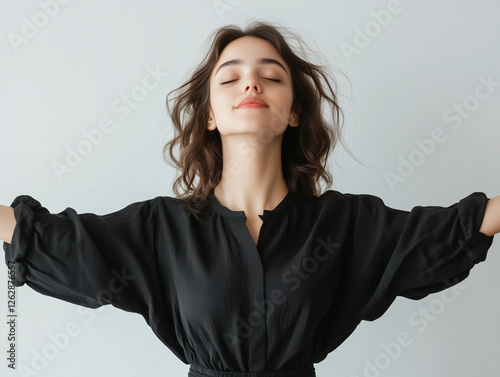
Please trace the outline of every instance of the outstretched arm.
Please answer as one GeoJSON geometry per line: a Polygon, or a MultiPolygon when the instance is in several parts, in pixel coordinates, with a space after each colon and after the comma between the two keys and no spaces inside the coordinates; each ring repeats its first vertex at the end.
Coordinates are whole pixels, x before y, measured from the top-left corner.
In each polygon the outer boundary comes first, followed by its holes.
{"type": "Polygon", "coordinates": [[[11,207],[0,205],[0,240],[6,242],[10,244],[12,239],[13,232],[16,224],[16,221],[14,215],[14,209],[11,207]]]}
{"type": "Polygon", "coordinates": [[[491,236],[497,233],[500,233],[500,195],[490,199],[487,204],[482,224],[479,230],[482,233],[488,236],[491,236]]]}

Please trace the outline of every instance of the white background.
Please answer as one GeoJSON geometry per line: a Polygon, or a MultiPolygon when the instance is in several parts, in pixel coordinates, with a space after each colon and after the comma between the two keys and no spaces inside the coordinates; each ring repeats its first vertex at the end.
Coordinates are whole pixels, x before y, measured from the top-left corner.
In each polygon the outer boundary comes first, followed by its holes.
{"type": "MultiPolygon", "coordinates": [[[[333,70],[345,73],[351,83],[338,73],[340,99],[346,113],[345,142],[363,164],[356,162],[340,145],[330,160],[335,182],[333,188],[342,192],[369,193],[382,197],[387,205],[408,210],[417,205],[450,205],[475,191],[483,191],[490,197],[500,195],[499,146],[500,87],[480,91],[488,99],[473,100],[481,78],[500,81],[499,2],[493,0],[463,1],[402,0],[383,28],[374,13],[388,8],[389,1],[264,1],[260,0],[184,1],[129,1],[69,2],[55,9],[52,1],[1,1],[0,6],[1,63],[0,76],[0,203],[8,206],[17,195],[29,193],[55,214],[70,206],[78,211],[104,214],[120,209],[130,203],[172,193],[175,170],[163,162],[161,148],[174,134],[164,106],[166,94],[181,84],[201,59],[207,36],[218,27],[231,23],[243,26],[253,19],[277,22],[299,33],[311,48],[324,56],[333,70]],[[54,162],[64,163],[68,147],[75,148],[85,137],[82,131],[96,128],[104,117],[111,119],[115,128],[70,172],[58,179],[52,167],[54,162]],[[448,139],[419,161],[413,172],[391,188],[385,177],[387,172],[397,173],[402,158],[418,157],[417,140],[427,139],[440,127],[448,139]],[[148,68],[167,73],[127,115],[112,110],[113,103],[136,88],[148,74],[148,68]],[[470,109],[457,128],[443,117],[454,105],[464,103],[470,109]],[[369,44],[350,55],[344,48],[360,43],[359,30],[370,33],[369,44]],[[26,30],[25,23],[37,22],[36,32],[26,30]],[[53,14],[44,18],[48,3],[53,14]],[[22,44],[12,42],[17,38],[26,38],[22,44]]],[[[455,301],[443,304],[440,293],[416,302],[399,297],[386,314],[376,322],[363,322],[352,336],[315,368],[318,376],[351,377],[355,376],[418,377],[497,375],[500,365],[498,288],[500,284],[499,243],[494,242],[486,261],[474,267],[469,278],[462,283],[460,294],[446,293],[455,301]],[[394,342],[404,331],[411,336],[411,344],[389,359],[381,344],[394,342]],[[421,308],[439,312],[421,333],[411,320],[421,308]],[[377,362],[385,368],[369,372],[366,365],[377,362]]],[[[141,316],[108,307],[79,314],[77,306],[38,294],[27,286],[17,289],[18,334],[17,365],[34,369],[33,358],[51,343],[50,335],[60,332],[72,322],[80,332],[40,370],[28,375],[49,376],[153,376],[186,376],[189,366],[182,363],[156,338],[141,316]]],[[[0,375],[7,376],[22,375],[6,368],[7,332],[7,268],[0,271],[1,290],[0,375]]]]}

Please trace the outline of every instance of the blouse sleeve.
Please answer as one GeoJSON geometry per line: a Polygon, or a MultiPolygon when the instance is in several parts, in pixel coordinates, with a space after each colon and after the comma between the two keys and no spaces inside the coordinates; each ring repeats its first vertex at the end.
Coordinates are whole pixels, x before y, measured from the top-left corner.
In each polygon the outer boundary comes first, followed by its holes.
{"type": "Polygon", "coordinates": [[[99,216],[91,213],[77,214],[73,208],[67,208],[59,214],[52,214],[36,200],[29,196],[23,195],[17,197],[11,205],[17,223],[10,244],[4,242],[5,260],[9,268],[13,265],[15,272],[13,283],[18,287],[26,284],[40,293],[82,306],[94,308],[109,304],[121,309],[142,314],[149,323],[148,311],[154,297],[159,297],[158,287],[160,286],[156,269],[156,255],[155,238],[157,207],[156,199],[128,205],[126,208],[110,214],[99,216]]]}
{"type": "Polygon", "coordinates": [[[484,193],[475,192],[449,207],[431,206],[416,206],[410,211],[397,210],[386,206],[380,198],[370,195],[361,195],[353,196],[352,216],[355,222],[354,229],[349,281],[356,288],[357,306],[364,320],[375,320],[385,312],[398,295],[416,300],[454,285],[465,279],[475,264],[484,261],[494,238],[479,232],[488,199],[484,193]]]}

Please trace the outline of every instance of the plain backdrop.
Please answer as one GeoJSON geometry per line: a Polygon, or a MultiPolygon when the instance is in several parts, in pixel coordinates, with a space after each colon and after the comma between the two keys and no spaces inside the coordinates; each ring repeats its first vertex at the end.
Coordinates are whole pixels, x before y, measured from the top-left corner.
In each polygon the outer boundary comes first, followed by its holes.
{"type": "MultiPolygon", "coordinates": [[[[0,5],[0,184],[0,204],[9,205],[17,195],[30,194],[55,214],[70,206],[79,212],[110,213],[132,203],[160,195],[173,196],[172,184],[177,172],[162,160],[162,147],[174,134],[165,106],[166,93],[183,83],[203,56],[208,35],[224,24],[243,26],[254,19],[275,22],[298,33],[312,50],[323,56],[338,81],[338,94],[345,112],[345,142],[361,164],[339,146],[328,161],[335,179],[332,188],[346,193],[368,193],[381,197],[388,206],[408,210],[417,205],[449,206],[473,192],[482,191],[489,197],[500,195],[499,152],[500,87],[499,2],[492,0],[462,1],[265,1],[261,0],[181,1],[27,1],[1,0],[0,5]],[[111,122],[105,135],[93,145],[86,138],[105,121],[111,122]],[[54,165],[68,167],[57,175],[54,165]],[[71,154],[78,150],[85,155],[78,158],[71,154]]],[[[416,301],[398,298],[385,315],[375,322],[363,322],[351,337],[321,363],[315,365],[318,376],[353,377],[422,377],[497,375],[500,367],[499,323],[500,245],[495,241],[485,262],[477,265],[458,289],[416,301]],[[404,335],[410,340],[398,350],[393,344],[404,335]]],[[[17,289],[17,364],[33,371],[25,374],[7,369],[7,269],[0,269],[1,356],[0,371],[1,376],[141,376],[158,377],[187,375],[189,366],[182,363],[156,338],[142,317],[107,306],[95,311],[38,294],[27,286],[17,289]],[[56,336],[71,326],[76,335],[58,346],[56,336]]]]}

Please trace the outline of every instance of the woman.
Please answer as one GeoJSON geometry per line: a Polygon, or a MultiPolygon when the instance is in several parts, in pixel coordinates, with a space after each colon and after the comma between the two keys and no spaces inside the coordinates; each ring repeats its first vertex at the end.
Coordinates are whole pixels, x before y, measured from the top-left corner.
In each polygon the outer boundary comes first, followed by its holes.
{"type": "Polygon", "coordinates": [[[187,83],[179,88],[173,109],[167,106],[177,133],[165,149],[182,173],[173,186],[177,197],[160,197],[132,204],[109,215],[78,214],[71,208],[53,215],[31,196],[18,196],[10,207],[0,206],[0,236],[4,243],[7,264],[15,266],[15,286],[26,284],[44,294],[90,308],[111,304],[120,309],[141,314],[160,340],[184,363],[191,364],[189,376],[231,376],[230,372],[243,372],[237,376],[315,376],[313,364],[321,361],[353,332],[360,321],[379,319],[398,295],[417,300],[465,280],[474,265],[484,260],[495,234],[500,232],[500,196],[489,200],[484,193],[475,192],[450,207],[415,207],[409,212],[387,207],[379,197],[318,190],[320,178],[331,186],[331,177],[326,168],[327,156],[340,138],[340,109],[324,69],[299,57],[289,46],[282,35],[286,30],[258,21],[242,30],[230,25],[216,31],[208,54],[187,83]],[[333,111],[333,127],[322,115],[323,102],[333,111]],[[181,154],[178,160],[172,151],[179,144],[181,154]]]}

